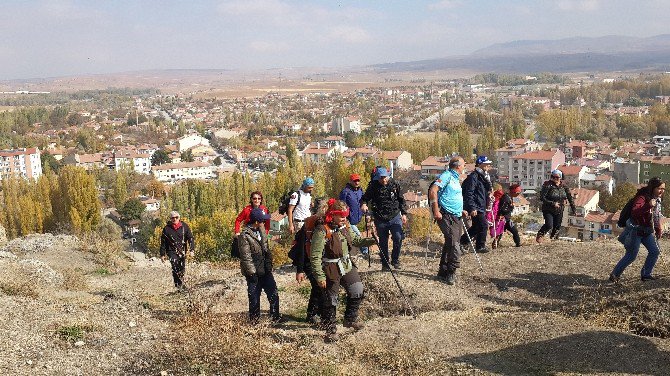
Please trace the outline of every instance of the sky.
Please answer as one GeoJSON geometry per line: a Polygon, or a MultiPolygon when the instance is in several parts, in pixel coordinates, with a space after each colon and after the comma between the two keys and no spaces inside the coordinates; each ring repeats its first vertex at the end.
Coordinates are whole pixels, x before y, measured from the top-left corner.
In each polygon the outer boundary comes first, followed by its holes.
{"type": "Polygon", "coordinates": [[[170,0],[0,0],[0,79],[38,78],[157,69],[256,69],[302,67],[339,67],[419,60],[464,55],[493,44],[518,40],[558,39],[578,36],[593,37],[612,35],[647,37],[670,32],[670,0],[456,0],[370,1],[217,0],[174,1],[170,0]]]}

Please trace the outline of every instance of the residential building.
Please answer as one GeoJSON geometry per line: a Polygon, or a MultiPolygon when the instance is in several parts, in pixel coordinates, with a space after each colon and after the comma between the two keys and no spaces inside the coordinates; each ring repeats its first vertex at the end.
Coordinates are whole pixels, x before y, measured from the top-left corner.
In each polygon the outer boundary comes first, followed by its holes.
{"type": "Polygon", "coordinates": [[[512,164],[513,162],[512,157],[528,152],[540,149],[539,145],[532,141],[525,139],[513,139],[508,141],[506,146],[495,150],[495,157],[498,180],[498,182],[507,184],[517,182],[509,177],[513,167],[512,164]]]}
{"type": "Polygon", "coordinates": [[[592,189],[603,189],[611,195],[614,189],[614,180],[611,175],[605,174],[601,174],[597,175],[588,173],[583,176],[580,182],[580,187],[592,189]]]}
{"type": "Polygon", "coordinates": [[[521,195],[518,196],[513,198],[512,198],[514,206],[512,213],[512,216],[521,215],[527,214],[531,212],[530,205],[530,203],[526,198],[521,195]]]}
{"type": "Polygon", "coordinates": [[[285,214],[280,214],[276,211],[271,214],[270,230],[271,234],[276,235],[281,234],[284,228],[288,226],[288,218],[285,214]]]}
{"type": "Polygon", "coordinates": [[[408,209],[424,207],[428,207],[428,199],[427,195],[419,191],[413,192],[414,191],[409,191],[405,193],[404,192],[403,196],[408,209]]]}
{"type": "Polygon", "coordinates": [[[145,211],[149,212],[153,212],[159,210],[160,208],[160,201],[154,198],[150,197],[139,197],[140,201],[145,205],[145,211]]]}
{"type": "Polygon", "coordinates": [[[101,153],[85,154],[78,154],[74,153],[76,154],[71,154],[66,157],[62,159],[62,163],[66,165],[71,165],[78,166],[82,167],[87,170],[91,170],[106,167],[101,153]]]}
{"type": "Polygon", "coordinates": [[[413,167],[413,162],[412,157],[410,153],[406,151],[382,151],[382,158],[392,164],[394,169],[408,170],[413,167]]]}
{"type": "Polygon", "coordinates": [[[639,183],[647,184],[651,177],[658,177],[665,181],[670,180],[670,157],[662,156],[648,157],[650,156],[644,156],[639,158],[640,168],[639,183]]]}
{"type": "Polygon", "coordinates": [[[336,118],[332,120],[331,127],[331,133],[338,134],[342,134],[346,132],[350,132],[359,133],[361,132],[360,119],[353,117],[339,117],[341,118],[336,118]]]}
{"type": "Polygon", "coordinates": [[[431,180],[436,178],[443,172],[448,169],[449,159],[451,159],[447,157],[443,157],[429,156],[425,160],[421,162],[421,178],[427,180],[431,180]]]}
{"type": "Polygon", "coordinates": [[[526,193],[537,193],[545,181],[549,180],[551,171],[560,166],[565,164],[565,154],[559,150],[554,149],[550,150],[539,150],[527,152],[512,157],[512,167],[510,171],[510,181],[517,182],[523,187],[526,193]]]}
{"type": "Polygon", "coordinates": [[[115,171],[119,171],[128,168],[140,174],[151,174],[151,162],[149,154],[139,153],[135,151],[123,150],[118,150],[113,153],[115,171]]]}
{"type": "Polygon", "coordinates": [[[0,150],[0,180],[10,176],[17,176],[28,179],[37,179],[42,175],[41,154],[39,148],[21,148],[23,149],[0,150]]]}
{"type": "Polygon", "coordinates": [[[586,156],[586,152],[587,144],[585,141],[577,140],[572,140],[564,145],[563,150],[565,154],[566,160],[571,161],[577,158],[581,158],[586,156]]]}
{"type": "Polygon", "coordinates": [[[587,213],[601,211],[598,206],[599,198],[599,192],[600,191],[582,188],[571,189],[576,210],[574,215],[570,215],[570,206],[566,203],[564,210],[562,226],[563,225],[566,236],[576,238],[581,240],[585,239],[586,219],[587,213]]]}
{"type": "Polygon", "coordinates": [[[588,170],[585,166],[575,165],[564,165],[557,168],[563,172],[563,180],[569,187],[580,188],[581,186],[581,181],[584,177],[588,170]]]}
{"type": "Polygon", "coordinates": [[[209,146],[209,140],[199,135],[195,134],[189,134],[191,135],[186,135],[182,137],[177,140],[178,151],[181,153],[189,149],[199,145],[209,146]]]}
{"type": "Polygon", "coordinates": [[[612,163],[612,172],[615,182],[628,182],[636,185],[640,183],[640,161],[634,160],[629,160],[621,158],[616,158],[612,163]]]}
{"type": "Polygon", "coordinates": [[[157,166],[153,166],[151,169],[156,179],[162,182],[166,182],[171,183],[187,179],[213,179],[215,176],[209,163],[195,161],[197,162],[168,163],[157,166]]]}

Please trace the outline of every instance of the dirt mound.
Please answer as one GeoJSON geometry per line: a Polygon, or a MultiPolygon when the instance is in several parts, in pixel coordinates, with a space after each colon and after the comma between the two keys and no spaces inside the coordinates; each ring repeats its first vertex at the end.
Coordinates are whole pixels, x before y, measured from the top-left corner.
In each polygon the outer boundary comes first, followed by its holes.
{"type": "Polygon", "coordinates": [[[2,250],[14,253],[14,254],[25,253],[42,253],[53,248],[60,247],[74,248],[78,246],[79,241],[76,237],[68,235],[55,235],[47,233],[48,234],[31,234],[21,238],[16,238],[7,243],[2,250]]]}

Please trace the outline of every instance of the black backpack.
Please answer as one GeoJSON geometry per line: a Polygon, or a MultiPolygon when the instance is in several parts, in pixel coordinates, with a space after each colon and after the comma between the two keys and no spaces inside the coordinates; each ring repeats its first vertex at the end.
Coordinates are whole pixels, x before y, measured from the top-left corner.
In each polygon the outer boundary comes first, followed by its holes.
{"type": "Polygon", "coordinates": [[[231,249],[231,256],[235,258],[240,258],[238,236],[233,236],[232,244],[231,249]]]}
{"type": "Polygon", "coordinates": [[[621,228],[622,228],[626,227],[626,223],[628,219],[630,219],[631,216],[633,203],[636,197],[633,197],[627,202],[623,208],[620,213],[620,216],[617,222],[617,226],[621,228]]]}
{"type": "Polygon", "coordinates": [[[284,215],[288,213],[289,202],[292,195],[294,193],[298,194],[298,200],[296,203],[296,207],[300,202],[300,196],[301,196],[299,191],[292,191],[292,190],[287,192],[281,197],[280,202],[278,209],[279,214],[284,215]]]}

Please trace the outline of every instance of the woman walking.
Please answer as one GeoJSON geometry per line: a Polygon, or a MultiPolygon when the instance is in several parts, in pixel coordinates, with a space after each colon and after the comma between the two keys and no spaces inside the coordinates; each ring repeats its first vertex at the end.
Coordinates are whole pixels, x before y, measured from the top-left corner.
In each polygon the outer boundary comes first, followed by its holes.
{"type": "Polygon", "coordinates": [[[627,220],[624,232],[618,238],[623,243],[626,252],[609,276],[610,282],[618,282],[626,267],[630,265],[636,258],[641,244],[649,251],[641,271],[641,281],[654,280],[652,272],[659,255],[659,248],[657,240],[661,237],[661,198],[665,190],[665,184],[658,176],[650,179],[647,186],[638,190],[633,200],[629,219],[627,220]]]}
{"type": "Polygon", "coordinates": [[[536,239],[538,243],[542,242],[544,235],[551,230],[550,239],[557,239],[561,225],[563,216],[565,201],[569,202],[571,213],[573,216],[576,211],[572,195],[568,187],[562,183],[563,174],[560,170],[556,169],[551,172],[551,179],[543,184],[540,196],[540,200],[542,204],[542,211],[545,223],[540,229],[537,234],[536,239]]]}

